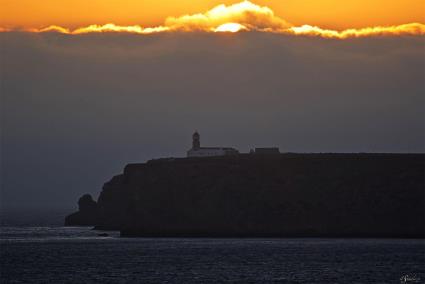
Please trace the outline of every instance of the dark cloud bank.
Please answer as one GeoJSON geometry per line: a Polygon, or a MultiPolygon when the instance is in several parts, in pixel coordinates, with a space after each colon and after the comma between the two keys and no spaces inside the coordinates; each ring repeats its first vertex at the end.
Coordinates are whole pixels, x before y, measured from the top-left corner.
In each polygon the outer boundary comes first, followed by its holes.
{"type": "Polygon", "coordinates": [[[139,36],[124,34],[96,34],[76,36],[52,34],[0,33],[1,53],[1,207],[71,207],[82,193],[90,192],[96,195],[104,182],[130,162],[141,162],[154,157],[183,156],[190,146],[192,130],[199,129],[203,144],[230,146],[246,151],[255,146],[279,146],[282,152],[424,152],[424,37],[412,37],[351,39],[342,41],[266,34],[244,33],[234,35],[200,34],[165,34],[149,36],[139,36]]]}

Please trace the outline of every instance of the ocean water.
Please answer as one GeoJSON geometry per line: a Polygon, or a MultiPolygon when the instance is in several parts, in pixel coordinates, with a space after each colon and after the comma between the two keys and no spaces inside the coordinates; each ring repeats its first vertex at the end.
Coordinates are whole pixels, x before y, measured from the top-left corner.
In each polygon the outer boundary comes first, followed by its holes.
{"type": "Polygon", "coordinates": [[[109,236],[99,236],[99,232],[87,227],[62,227],[63,217],[67,213],[16,213],[2,214],[0,232],[0,283],[425,283],[425,240],[379,239],[229,239],[149,238],[120,238],[118,232],[106,232],[109,236]]]}

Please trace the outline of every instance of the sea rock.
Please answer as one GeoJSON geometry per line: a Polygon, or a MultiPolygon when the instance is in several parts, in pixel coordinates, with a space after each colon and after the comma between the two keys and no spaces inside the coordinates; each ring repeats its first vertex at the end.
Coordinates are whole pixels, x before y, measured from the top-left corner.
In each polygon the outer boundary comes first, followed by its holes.
{"type": "Polygon", "coordinates": [[[98,208],[97,203],[95,202],[90,194],[86,194],[80,197],[78,201],[79,211],[70,215],[65,218],[65,226],[93,226],[97,224],[99,219],[98,208]]]}

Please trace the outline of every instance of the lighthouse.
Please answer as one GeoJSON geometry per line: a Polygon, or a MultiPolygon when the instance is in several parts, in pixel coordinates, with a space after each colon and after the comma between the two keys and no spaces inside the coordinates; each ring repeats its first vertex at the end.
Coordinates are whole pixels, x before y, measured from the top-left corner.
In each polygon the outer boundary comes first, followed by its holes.
{"type": "Polygon", "coordinates": [[[192,136],[192,149],[197,150],[201,149],[200,148],[200,136],[198,132],[196,131],[195,131],[192,136]]]}
{"type": "Polygon", "coordinates": [[[200,140],[200,135],[198,131],[195,131],[192,136],[192,147],[191,149],[187,151],[187,157],[207,157],[216,156],[235,155],[239,154],[238,150],[235,149],[230,147],[201,147],[200,140]]]}

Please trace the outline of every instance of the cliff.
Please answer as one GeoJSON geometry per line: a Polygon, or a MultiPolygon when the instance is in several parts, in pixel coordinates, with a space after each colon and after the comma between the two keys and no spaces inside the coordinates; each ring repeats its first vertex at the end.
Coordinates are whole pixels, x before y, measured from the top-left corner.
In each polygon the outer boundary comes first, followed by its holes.
{"type": "Polygon", "coordinates": [[[197,236],[222,237],[425,237],[425,154],[306,154],[250,155],[246,154],[233,157],[153,160],[143,164],[131,164],[126,166],[123,173],[114,177],[105,184],[94,209],[82,210],[67,217],[66,225],[92,224],[101,229],[120,229],[123,236],[197,236]]]}

